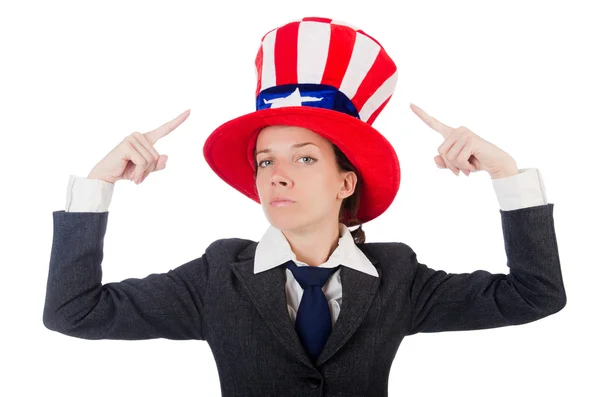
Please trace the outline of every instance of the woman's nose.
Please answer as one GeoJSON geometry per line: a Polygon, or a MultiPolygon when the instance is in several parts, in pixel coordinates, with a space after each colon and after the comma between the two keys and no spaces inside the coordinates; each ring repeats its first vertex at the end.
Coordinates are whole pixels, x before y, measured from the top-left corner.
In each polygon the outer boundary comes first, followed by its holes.
{"type": "Polygon", "coordinates": [[[276,166],[271,176],[271,183],[273,184],[277,184],[279,183],[284,185],[285,186],[289,183],[289,179],[284,172],[283,172],[281,167],[276,166]]]}
{"type": "Polygon", "coordinates": [[[284,186],[287,186],[288,182],[287,178],[284,177],[278,174],[274,174],[272,177],[272,185],[281,184],[284,186]]]}

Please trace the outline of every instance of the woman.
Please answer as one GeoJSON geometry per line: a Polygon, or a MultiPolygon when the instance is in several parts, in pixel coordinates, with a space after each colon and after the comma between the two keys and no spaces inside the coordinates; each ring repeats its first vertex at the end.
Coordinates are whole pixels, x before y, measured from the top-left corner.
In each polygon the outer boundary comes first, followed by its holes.
{"type": "MultiPolygon", "coordinates": [[[[566,301],[552,219],[553,206],[543,199],[522,204],[502,203],[501,215],[510,274],[492,274],[483,270],[455,275],[420,264],[414,251],[404,243],[366,243],[362,225],[382,214],[391,205],[400,185],[400,165],[393,147],[372,125],[393,94],[398,69],[379,43],[361,30],[326,18],[305,18],[272,30],[263,37],[256,61],[257,70],[256,111],[224,123],[207,138],[203,153],[210,167],[227,183],[262,206],[270,226],[259,242],[236,238],[214,240],[202,256],[165,273],[101,285],[102,250],[111,190],[117,180],[128,179],[140,184],[151,172],[164,169],[167,157],[156,152],[154,142],[170,133],[188,117],[189,110],[154,131],[131,134],[96,165],[87,178],[72,177],[66,211],[54,211],[54,236],[43,321],[47,328],[78,338],[131,340],[157,338],[207,340],[214,355],[224,396],[295,395],[302,389],[315,389],[315,395],[387,396],[388,374],[401,339],[414,333],[483,329],[531,322],[562,310],[566,301]],[[107,189],[107,198],[94,209],[82,199],[84,190],[107,189]]],[[[520,178],[518,185],[537,176],[535,169],[519,170],[511,156],[464,127],[451,128],[412,105],[413,111],[444,138],[434,162],[455,172],[487,171],[496,182],[520,178]]]]}

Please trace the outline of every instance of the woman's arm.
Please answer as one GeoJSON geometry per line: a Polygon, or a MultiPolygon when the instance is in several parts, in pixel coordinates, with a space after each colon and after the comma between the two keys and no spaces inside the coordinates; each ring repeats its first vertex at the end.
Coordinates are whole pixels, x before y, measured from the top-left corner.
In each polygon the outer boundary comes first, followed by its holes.
{"type": "Polygon", "coordinates": [[[71,336],[86,339],[116,339],[131,340],[161,338],[180,340],[189,339],[204,340],[203,328],[204,296],[208,275],[208,262],[207,253],[163,274],[151,274],[142,279],[131,278],[118,282],[101,284],[102,276],[103,243],[107,224],[108,212],[75,212],[53,211],[54,232],[43,318],[44,325],[49,329],[71,336]]]}
{"type": "Polygon", "coordinates": [[[500,210],[509,274],[493,274],[482,269],[471,273],[454,274],[432,269],[418,262],[416,254],[411,249],[409,261],[415,270],[410,293],[413,304],[411,328],[407,335],[411,335],[420,332],[433,332],[471,330],[491,328],[528,323],[560,311],[566,304],[566,295],[562,277],[553,217],[553,203],[509,211],[500,210]]]}

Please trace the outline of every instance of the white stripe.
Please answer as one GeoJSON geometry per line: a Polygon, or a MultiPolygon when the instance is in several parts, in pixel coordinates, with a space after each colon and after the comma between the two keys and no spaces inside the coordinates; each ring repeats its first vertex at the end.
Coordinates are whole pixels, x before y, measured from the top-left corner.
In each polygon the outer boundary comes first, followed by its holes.
{"type": "Polygon", "coordinates": [[[276,82],[275,59],[274,53],[275,49],[275,40],[278,29],[275,29],[265,36],[263,40],[262,46],[263,50],[263,60],[261,80],[261,86],[259,92],[265,89],[270,87],[275,86],[276,82]]]}
{"type": "Polygon", "coordinates": [[[356,93],[358,88],[364,79],[366,75],[372,66],[381,48],[378,44],[366,36],[360,33],[357,33],[353,50],[349,64],[340,87],[340,90],[350,99],[352,99],[356,93]]]}
{"type": "Polygon", "coordinates": [[[336,20],[332,20],[331,24],[334,24],[348,27],[353,29],[354,30],[358,30],[358,28],[357,27],[350,24],[346,22],[336,20]]]}
{"type": "Polygon", "coordinates": [[[330,24],[311,21],[304,21],[300,23],[298,35],[297,67],[298,83],[311,83],[320,84],[325,68],[328,56],[331,31],[330,24]]]}
{"type": "Polygon", "coordinates": [[[366,102],[363,106],[359,113],[360,119],[365,122],[369,119],[373,113],[378,109],[385,100],[391,96],[394,91],[396,84],[398,76],[398,71],[396,70],[375,92],[366,102]]]}

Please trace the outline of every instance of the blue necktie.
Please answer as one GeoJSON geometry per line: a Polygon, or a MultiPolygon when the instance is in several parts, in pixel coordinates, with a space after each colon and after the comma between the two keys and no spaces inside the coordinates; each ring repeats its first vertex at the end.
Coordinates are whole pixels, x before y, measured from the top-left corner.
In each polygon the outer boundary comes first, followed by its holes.
{"type": "Polygon", "coordinates": [[[301,342],[314,363],[324,347],[332,329],[331,324],[331,317],[328,302],[322,290],[322,288],[329,278],[339,267],[331,268],[323,268],[311,266],[297,266],[292,259],[284,264],[287,268],[291,270],[295,278],[304,290],[296,317],[295,328],[301,342]]]}

